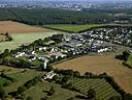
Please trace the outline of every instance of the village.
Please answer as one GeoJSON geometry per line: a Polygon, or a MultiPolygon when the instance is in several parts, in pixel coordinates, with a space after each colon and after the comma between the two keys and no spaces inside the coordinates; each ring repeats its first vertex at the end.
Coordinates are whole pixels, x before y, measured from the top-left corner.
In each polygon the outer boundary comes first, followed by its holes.
{"type": "Polygon", "coordinates": [[[125,45],[127,45],[132,44],[131,42],[132,42],[131,38],[132,34],[129,33],[132,33],[132,32],[129,28],[129,30],[126,28],[122,28],[121,30],[118,28],[99,28],[101,29],[97,29],[81,33],[66,33],[62,35],[58,34],[51,37],[50,38],[45,44],[44,46],[40,45],[36,45],[31,49],[23,49],[20,51],[14,53],[16,54],[13,54],[13,57],[18,58],[23,58],[27,60],[31,63],[33,64],[31,64],[33,67],[35,62],[35,66],[43,66],[44,71],[46,69],[47,69],[48,64],[52,63],[59,60],[75,56],[87,54],[91,53],[95,53],[100,54],[104,52],[109,52],[113,51],[116,47],[116,44],[125,45]],[[118,32],[116,31],[120,31],[121,32],[112,36],[111,33],[118,32]],[[130,34],[127,34],[128,33],[130,34]]]}

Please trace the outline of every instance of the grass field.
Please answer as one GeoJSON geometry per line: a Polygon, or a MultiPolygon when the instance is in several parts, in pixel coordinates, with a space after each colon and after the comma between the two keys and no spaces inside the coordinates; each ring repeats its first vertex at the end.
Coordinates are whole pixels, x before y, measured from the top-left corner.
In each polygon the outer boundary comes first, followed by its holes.
{"type": "Polygon", "coordinates": [[[55,68],[62,69],[71,69],[76,70],[83,74],[83,73],[88,72],[90,72],[98,74],[105,72],[109,75],[113,77],[116,82],[117,82],[119,86],[127,92],[130,93],[132,93],[132,70],[124,66],[123,67],[122,61],[120,61],[116,59],[115,58],[115,54],[110,54],[112,55],[104,55],[88,56],[84,56],[70,60],[57,64],[54,65],[55,68]]]}
{"type": "Polygon", "coordinates": [[[6,49],[14,49],[20,46],[20,45],[30,43],[36,40],[42,38],[40,39],[44,39],[46,37],[50,36],[54,34],[57,34],[57,32],[42,32],[38,33],[33,33],[27,34],[23,33],[19,34],[21,33],[17,34],[15,34],[15,33],[11,35],[13,39],[14,40],[0,43],[0,51],[2,51],[6,49]]]}
{"type": "Polygon", "coordinates": [[[55,25],[46,25],[43,27],[52,28],[50,29],[55,29],[65,31],[74,32],[78,32],[82,31],[96,27],[102,26],[104,25],[98,24],[92,24],[80,25],[76,25],[62,24],[59,24],[55,25]]]}
{"type": "Polygon", "coordinates": [[[128,59],[126,63],[132,68],[132,53],[128,58],[128,59]]]}
{"type": "Polygon", "coordinates": [[[27,71],[22,71],[17,73],[7,74],[8,76],[16,80],[14,81],[16,82],[14,82],[8,86],[6,88],[5,86],[5,90],[8,92],[11,92],[16,91],[18,87],[23,85],[23,84],[29,80],[30,80],[36,76],[40,75],[40,72],[39,72],[32,70],[25,70],[27,71]]]}
{"type": "MultiPolygon", "coordinates": [[[[45,82],[40,82],[36,85],[33,87],[32,87],[26,91],[25,92],[24,94],[27,96],[29,96],[33,97],[33,100],[39,100],[43,97],[47,96],[47,92],[45,91],[50,91],[48,90],[52,87],[54,87],[55,91],[55,94],[47,98],[49,99],[46,100],[66,100],[71,97],[74,97],[78,94],[80,93],[75,92],[65,89],[61,88],[61,86],[56,84],[52,82],[43,81],[45,82]]],[[[77,100],[79,99],[74,99],[77,100]]]]}

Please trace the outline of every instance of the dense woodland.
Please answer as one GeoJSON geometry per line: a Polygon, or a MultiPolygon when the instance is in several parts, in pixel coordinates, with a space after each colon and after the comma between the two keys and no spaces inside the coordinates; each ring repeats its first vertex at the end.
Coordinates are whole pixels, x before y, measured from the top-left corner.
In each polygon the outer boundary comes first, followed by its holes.
{"type": "MultiPolygon", "coordinates": [[[[72,11],[57,9],[46,8],[44,9],[33,9],[15,8],[0,8],[0,20],[12,20],[25,23],[28,24],[35,25],[52,24],[79,24],[96,23],[108,23],[112,22],[116,20],[129,20],[127,21],[131,22],[131,19],[127,16],[114,17],[115,12],[116,13],[120,13],[124,11],[116,12],[118,11],[110,11],[90,10],[91,11],[83,10],[82,12],[76,11],[72,11]]],[[[131,13],[131,11],[127,10],[128,13],[131,13]]]]}

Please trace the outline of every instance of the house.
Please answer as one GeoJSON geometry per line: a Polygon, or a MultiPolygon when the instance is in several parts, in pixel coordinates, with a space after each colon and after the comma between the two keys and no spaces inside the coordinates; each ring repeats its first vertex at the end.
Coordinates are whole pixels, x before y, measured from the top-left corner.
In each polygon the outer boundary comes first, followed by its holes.
{"type": "Polygon", "coordinates": [[[39,56],[38,59],[42,61],[43,61],[43,68],[46,69],[47,69],[48,64],[49,60],[46,56],[39,56]]]}
{"type": "Polygon", "coordinates": [[[26,56],[26,53],[24,52],[18,52],[15,56],[16,58],[24,56],[26,56]]]}
{"type": "Polygon", "coordinates": [[[49,72],[43,76],[44,81],[45,80],[49,79],[53,79],[57,74],[52,71],[49,72]]]}

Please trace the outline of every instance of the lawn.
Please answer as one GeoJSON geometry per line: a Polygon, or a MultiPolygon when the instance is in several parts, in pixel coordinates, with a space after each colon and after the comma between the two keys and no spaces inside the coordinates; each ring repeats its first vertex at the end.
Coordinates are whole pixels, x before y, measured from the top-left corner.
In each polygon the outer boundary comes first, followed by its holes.
{"type": "Polygon", "coordinates": [[[56,25],[45,25],[44,27],[50,28],[53,29],[65,31],[74,32],[78,32],[82,31],[96,27],[105,26],[101,24],[89,24],[81,25],[77,25],[63,24],[58,24],[56,25]]]}

